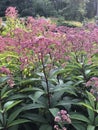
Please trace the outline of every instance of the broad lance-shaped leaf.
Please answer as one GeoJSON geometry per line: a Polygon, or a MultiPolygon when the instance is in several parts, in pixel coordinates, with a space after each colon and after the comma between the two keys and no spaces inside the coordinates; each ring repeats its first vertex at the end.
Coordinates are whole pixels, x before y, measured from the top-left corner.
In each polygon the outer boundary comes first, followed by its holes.
{"type": "Polygon", "coordinates": [[[10,125],[8,124],[12,123],[12,121],[14,121],[19,114],[23,111],[23,109],[19,107],[20,108],[16,108],[18,109],[16,110],[9,115],[7,124],[10,125]]]}
{"type": "Polygon", "coordinates": [[[63,100],[59,102],[58,102],[57,106],[65,106],[75,104],[80,101],[77,99],[70,99],[68,100],[63,100]]]}
{"type": "Polygon", "coordinates": [[[21,94],[16,94],[9,97],[8,96],[8,100],[12,100],[19,99],[17,100],[22,99],[28,98],[27,97],[27,95],[25,94],[23,94],[19,93],[21,94]]]}
{"type": "Polygon", "coordinates": [[[1,99],[6,98],[4,97],[8,97],[8,93],[9,95],[12,91],[13,90],[8,90],[8,91],[3,94],[2,93],[1,99]]]}
{"type": "Polygon", "coordinates": [[[53,92],[58,92],[62,91],[64,94],[64,92],[77,96],[75,92],[74,93],[74,89],[72,92],[73,87],[69,86],[69,87],[64,86],[66,87],[59,87],[54,89],[53,92]]]}
{"type": "Polygon", "coordinates": [[[27,113],[23,115],[22,118],[28,119],[34,122],[45,123],[49,123],[47,121],[42,115],[30,113],[27,113]]]}
{"type": "Polygon", "coordinates": [[[93,107],[83,102],[79,102],[81,103],[78,103],[78,105],[81,105],[93,111],[95,110],[92,108],[93,107]]]}
{"type": "MultiPolygon", "coordinates": [[[[96,102],[96,110],[98,110],[98,102],[96,102]]],[[[98,113],[98,112],[97,111],[97,113],[98,113]]]]}
{"type": "Polygon", "coordinates": [[[95,130],[95,126],[89,125],[87,126],[87,130],[95,130]]]}
{"type": "Polygon", "coordinates": [[[38,91],[33,94],[28,97],[33,100],[34,101],[35,101],[42,96],[45,92],[43,91],[38,91]]]}
{"type": "Polygon", "coordinates": [[[13,121],[7,126],[10,127],[16,125],[22,124],[23,123],[30,122],[30,120],[24,119],[18,119],[13,121]]]}
{"type": "Polygon", "coordinates": [[[49,109],[49,110],[54,117],[56,117],[58,112],[59,112],[59,109],[57,108],[53,108],[49,109]]]}
{"type": "Polygon", "coordinates": [[[0,113],[0,123],[3,123],[3,115],[4,114],[0,113]]]}
{"type": "Polygon", "coordinates": [[[21,100],[17,101],[9,101],[4,104],[4,109],[7,111],[21,102],[23,101],[21,100]]]}
{"type": "Polygon", "coordinates": [[[51,83],[58,84],[58,82],[57,78],[52,78],[47,80],[51,82],[51,83]]]}
{"type": "Polygon", "coordinates": [[[48,125],[50,124],[46,124],[44,125],[40,125],[42,126],[38,129],[41,130],[52,130],[52,126],[48,125]]]}
{"type": "Polygon", "coordinates": [[[0,127],[0,130],[3,130],[4,128],[5,127],[0,127]]]}
{"type": "Polygon", "coordinates": [[[33,83],[35,81],[41,81],[41,79],[39,78],[29,78],[31,79],[22,80],[15,85],[25,85],[31,83],[33,83]]]}
{"type": "MultiPolygon", "coordinates": [[[[26,110],[28,110],[40,108],[44,108],[44,106],[40,104],[30,104],[25,106],[24,106],[20,108],[19,108],[11,114],[10,115],[8,119],[8,124],[7,122],[8,125],[17,118],[18,115],[22,112],[26,110]]],[[[33,117],[31,113],[32,119],[33,121],[33,117]]],[[[30,119],[29,117],[28,119],[30,119]]],[[[40,119],[40,118],[39,117],[39,119],[40,119]]]]}
{"type": "Polygon", "coordinates": [[[80,121],[73,121],[72,119],[72,126],[77,130],[87,130],[87,128],[86,123],[84,123],[80,121]]]}
{"type": "Polygon", "coordinates": [[[9,78],[8,76],[3,76],[5,77],[0,77],[0,84],[7,81],[9,78]]]}
{"type": "Polygon", "coordinates": [[[95,108],[94,109],[95,106],[95,102],[96,98],[89,92],[87,92],[88,98],[88,99],[90,103],[93,108],[94,110],[95,108]]]}
{"type": "Polygon", "coordinates": [[[32,87],[33,88],[29,87],[31,88],[25,88],[19,91],[20,92],[28,92],[39,91],[43,91],[43,90],[38,88],[32,87]]]}
{"type": "Polygon", "coordinates": [[[89,119],[83,115],[79,113],[70,113],[70,118],[76,120],[82,121],[87,123],[91,123],[89,119]]]}
{"type": "MultiPolygon", "coordinates": [[[[93,124],[95,116],[95,111],[90,109],[91,108],[86,107],[87,109],[88,115],[91,122],[93,124]]],[[[89,106],[91,105],[89,101],[87,100],[85,100],[85,104],[89,106]]]]}
{"type": "Polygon", "coordinates": [[[54,76],[58,76],[57,75],[65,72],[65,69],[61,68],[55,68],[57,69],[52,69],[49,74],[49,79],[54,78],[54,76]]]}
{"type": "MultiPolygon", "coordinates": [[[[11,127],[7,129],[9,130],[18,130],[19,126],[17,125],[13,126],[11,126],[11,127]]],[[[31,129],[26,129],[29,130],[31,129]]]]}
{"type": "Polygon", "coordinates": [[[6,85],[2,88],[1,93],[1,98],[8,90],[8,86],[6,85]]]}
{"type": "Polygon", "coordinates": [[[37,72],[36,74],[41,77],[44,77],[44,73],[42,72],[37,72]]]}
{"type": "Polygon", "coordinates": [[[86,75],[90,73],[92,71],[89,69],[84,71],[86,72],[85,73],[86,75]]]}
{"type": "Polygon", "coordinates": [[[98,114],[95,119],[95,126],[98,126],[98,114]]]}
{"type": "MultiPolygon", "coordinates": [[[[11,122],[15,120],[20,113],[26,110],[29,110],[39,108],[43,108],[45,107],[39,104],[30,104],[25,106],[24,106],[20,108],[19,108],[12,113],[10,115],[8,119],[7,125],[8,123],[8,126],[11,122]]],[[[25,118],[29,117],[27,118],[31,120],[36,120],[37,119],[37,115],[38,116],[38,120],[40,120],[40,122],[45,122],[46,120],[42,117],[40,118],[39,119],[40,116],[35,114],[34,115],[32,114],[26,114],[22,117],[27,117],[25,118]],[[40,119],[42,118],[42,120],[40,119]],[[29,116],[28,117],[28,115],[29,115],[29,116]]]]}
{"type": "Polygon", "coordinates": [[[28,110],[40,108],[45,108],[45,106],[44,105],[39,103],[40,104],[35,103],[33,104],[25,104],[27,105],[22,108],[23,111],[28,110]]]}

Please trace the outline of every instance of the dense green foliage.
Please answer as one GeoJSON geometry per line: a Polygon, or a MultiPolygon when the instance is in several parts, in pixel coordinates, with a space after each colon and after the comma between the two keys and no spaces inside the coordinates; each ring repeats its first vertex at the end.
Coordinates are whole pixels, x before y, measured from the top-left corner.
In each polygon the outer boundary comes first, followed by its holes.
{"type": "Polygon", "coordinates": [[[80,21],[84,19],[85,17],[90,18],[94,17],[95,16],[97,11],[97,7],[96,4],[97,6],[96,0],[89,0],[91,1],[85,0],[19,0],[21,1],[17,0],[0,0],[0,15],[1,17],[4,16],[6,8],[9,6],[13,6],[17,7],[17,8],[19,12],[20,16],[34,16],[34,17],[38,15],[48,17],[52,16],[56,17],[60,17],[62,16],[65,18],[63,19],[70,20],[75,20],[80,21]]]}

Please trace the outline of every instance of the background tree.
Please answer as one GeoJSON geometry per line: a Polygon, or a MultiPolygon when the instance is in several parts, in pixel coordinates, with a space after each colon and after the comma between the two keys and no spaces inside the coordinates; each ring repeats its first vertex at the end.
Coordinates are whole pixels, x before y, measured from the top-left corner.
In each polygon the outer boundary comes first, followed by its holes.
{"type": "Polygon", "coordinates": [[[98,16],[98,0],[96,0],[96,16],[98,16]]]}
{"type": "Polygon", "coordinates": [[[87,12],[86,17],[91,18],[93,18],[96,14],[96,7],[97,9],[96,4],[96,0],[91,0],[86,4],[86,8],[87,12]]]}
{"type": "Polygon", "coordinates": [[[60,17],[62,16],[67,20],[74,20],[81,21],[85,18],[83,17],[91,18],[95,16],[96,15],[98,15],[98,0],[35,0],[37,1],[33,0],[21,0],[23,1],[15,0],[0,0],[0,17],[4,16],[6,8],[9,6],[14,6],[18,9],[20,16],[24,17],[25,16],[33,16],[35,17],[37,15],[48,17],[52,16],[56,17],[60,17]]]}

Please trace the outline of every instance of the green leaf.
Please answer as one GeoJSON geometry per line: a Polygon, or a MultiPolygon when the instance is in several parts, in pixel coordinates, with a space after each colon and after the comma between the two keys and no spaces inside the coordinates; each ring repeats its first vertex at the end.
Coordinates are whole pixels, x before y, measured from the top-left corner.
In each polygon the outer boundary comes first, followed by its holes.
{"type": "Polygon", "coordinates": [[[3,93],[1,98],[3,99],[4,98],[8,97],[8,94],[12,92],[12,90],[8,90],[7,92],[3,93]]]}
{"type": "Polygon", "coordinates": [[[98,126],[98,114],[95,119],[95,126],[98,126]]]}
{"type": "Polygon", "coordinates": [[[11,96],[7,99],[9,100],[22,99],[24,99],[28,97],[24,94],[16,94],[11,96]]]}
{"type": "Polygon", "coordinates": [[[59,111],[59,109],[57,108],[53,108],[49,109],[49,110],[54,117],[58,115],[57,114],[59,111]]]}
{"type": "Polygon", "coordinates": [[[38,129],[41,130],[52,130],[52,127],[50,125],[46,124],[47,125],[43,125],[38,129]]]}
{"type": "Polygon", "coordinates": [[[96,98],[89,92],[87,92],[88,98],[88,99],[90,103],[93,108],[94,110],[95,108],[95,104],[96,98]]]}
{"type": "Polygon", "coordinates": [[[10,130],[18,130],[18,125],[14,125],[16,126],[13,126],[7,129],[10,130]]]}
{"type": "Polygon", "coordinates": [[[8,102],[4,104],[4,108],[6,108],[13,104],[15,102],[13,101],[8,101],[8,102]]]}
{"type": "Polygon", "coordinates": [[[39,98],[41,97],[39,96],[41,96],[46,92],[42,91],[38,91],[34,93],[34,94],[29,96],[29,98],[35,101],[39,98]]]}
{"type": "Polygon", "coordinates": [[[41,77],[44,77],[44,73],[42,72],[37,72],[36,74],[41,77]]]}
{"type": "Polygon", "coordinates": [[[19,101],[9,101],[4,104],[4,107],[6,111],[7,111],[21,102],[23,101],[21,100],[19,101]]]}
{"type": "Polygon", "coordinates": [[[28,122],[30,122],[30,120],[24,119],[19,119],[15,120],[7,126],[10,127],[16,125],[22,124],[28,122]]]}
{"type": "Polygon", "coordinates": [[[81,102],[77,104],[80,105],[84,106],[89,109],[93,111],[95,110],[92,108],[93,107],[85,103],[81,102]]]}
{"type": "Polygon", "coordinates": [[[16,53],[9,51],[4,52],[6,53],[0,54],[0,57],[4,58],[9,57],[11,57],[18,58],[17,53],[16,53]]]}
{"type": "Polygon", "coordinates": [[[3,130],[4,128],[5,127],[0,127],[0,130],[3,130]]]}
{"type": "Polygon", "coordinates": [[[85,124],[84,124],[81,122],[72,122],[72,126],[77,130],[87,130],[85,124]]]}
{"type": "Polygon", "coordinates": [[[88,123],[90,123],[90,120],[86,117],[83,115],[79,113],[78,113],[74,112],[76,113],[71,113],[70,116],[71,119],[82,121],[88,123]]]}
{"type": "Polygon", "coordinates": [[[98,108],[98,102],[96,102],[96,111],[98,108]]]}
{"type": "Polygon", "coordinates": [[[33,104],[28,104],[25,106],[24,106],[22,110],[25,111],[23,110],[28,110],[40,108],[44,108],[46,107],[42,104],[39,104],[35,103],[33,104]]]}
{"type": "Polygon", "coordinates": [[[3,123],[3,115],[4,114],[0,113],[0,122],[3,123]]]}
{"type": "Polygon", "coordinates": [[[73,87],[71,86],[67,86],[65,85],[64,87],[58,86],[57,85],[53,91],[54,92],[63,92],[64,94],[64,92],[77,96],[75,92],[74,91],[73,89],[72,91],[73,87]]]}
{"type": "Polygon", "coordinates": [[[55,76],[57,76],[57,75],[65,72],[65,69],[61,68],[55,68],[57,69],[52,69],[49,74],[49,77],[52,78],[55,76]]]}
{"type": "Polygon", "coordinates": [[[85,73],[86,75],[90,73],[91,72],[90,68],[89,70],[85,70],[85,73]]]}
{"type": "Polygon", "coordinates": [[[1,93],[1,97],[3,97],[3,96],[6,92],[8,90],[8,86],[6,85],[2,88],[1,93]]]}
{"type": "Polygon", "coordinates": [[[7,81],[9,78],[8,76],[3,76],[5,77],[0,77],[0,84],[7,81]]]}
{"type": "Polygon", "coordinates": [[[33,83],[35,81],[41,81],[41,79],[39,78],[29,78],[31,79],[22,80],[15,85],[25,85],[31,83],[33,83]]]}
{"type": "Polygon", "coordinates": [[[47,123],[47,121],[43,116],[36,114],[31,113],[27,113],[22,116],[22,117],[30,120],[34,122],[45,123],[47,123]]]}
{"type": "Polygon", "coordinates": [[[42,89],[36,88],[32,87],[34,88],[25,88],[19,91],[22,92],[27,92],[38,91],[42,91],[42,89]]]}
{"type": "Polygon", "coordinates": [[[89,125],[88,124],[87,130],[95,130],[95,126],[89,125]]]}
{"type": "Polygon", "coordinates": [[[22,113],[22,108],[18,108],[18,109],[11,113],[9,116],[7,124],[9,125],[20,113],[21,111],[22,113]]]}
{"type": "Polygon", "coordinates": [[[80,101],[78,99],[69,99],[67,98],[66,100],[62,100],[62,101],[58,102],[57,106],[68,106],[69,105],[75,104],[80,101]],[[67,100],[68,99],[68,100],[67,100]]]}
{"type": "MultiPolygon", "coordinates": [[[[87,111],[89,116],[89,118],[92,124],[93,124],[94,120],[95,116],[94,118],[95,114],[95,111],[90,109],[87,107],[87,111]]],[[[87,100],[85,100],[86,105],[90,106],[91,105],[89,101],[87,100]]]]}

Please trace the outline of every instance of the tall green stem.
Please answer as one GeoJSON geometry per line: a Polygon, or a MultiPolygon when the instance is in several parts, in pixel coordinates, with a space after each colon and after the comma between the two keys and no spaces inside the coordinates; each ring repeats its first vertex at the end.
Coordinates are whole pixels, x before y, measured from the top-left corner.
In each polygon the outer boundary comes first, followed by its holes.
{"type": "Polygon", "coordinates": [[[43,54],[41,57],[42,67],[43,65],[43,71],[45,78],[46,85],[47,89],[47,93],[48,101],[49,109],[51,106],[50,98],[50,94],[49,87],[48,80],[45,67],[43,59],[43,54]]]}

